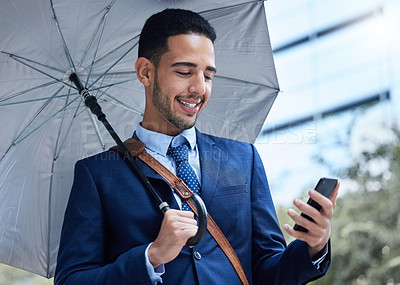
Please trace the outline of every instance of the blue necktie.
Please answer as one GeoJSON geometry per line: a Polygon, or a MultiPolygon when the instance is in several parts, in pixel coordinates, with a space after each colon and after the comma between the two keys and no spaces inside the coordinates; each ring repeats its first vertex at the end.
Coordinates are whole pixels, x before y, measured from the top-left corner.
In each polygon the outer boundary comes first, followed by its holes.
{"type": "MultiPolygon", "coordinates": [[[[190,165],[188,161],[188,151],[189,149],[187,144],[176,147],[172,147],[170,146],[168,150],[168,154],[172,156],[176,163],[177,176],[187,185],[192,192],[199,195],[199,183],[196,175],[193,169],[190,165]]],[[[182,210],[190,211],[190,209],[186,203],[182,203],[182,210]]]]}

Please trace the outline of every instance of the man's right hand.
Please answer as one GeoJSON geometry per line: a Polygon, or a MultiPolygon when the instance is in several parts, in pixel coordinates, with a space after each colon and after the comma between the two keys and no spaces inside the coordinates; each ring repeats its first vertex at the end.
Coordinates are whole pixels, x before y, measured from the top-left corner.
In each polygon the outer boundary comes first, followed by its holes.
{"type": "Polygon", "coordinates": [[[148,257],[150,262],[153,266],[155,268],[162,264],[165,264],[176,258],[189,238],[193,237],[197,232],[197,222],[194,218],[193,212],[187,211],[175,210],[171,209],[166,212],[164,216],[160,231],[156,239],[149,248],[148,253],[148,257]]]}

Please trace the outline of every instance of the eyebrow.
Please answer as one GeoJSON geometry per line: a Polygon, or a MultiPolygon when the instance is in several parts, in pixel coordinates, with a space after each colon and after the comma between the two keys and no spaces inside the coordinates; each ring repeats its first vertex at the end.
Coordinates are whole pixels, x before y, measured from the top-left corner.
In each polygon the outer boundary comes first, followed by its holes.
{"type": "MultiPolygon", "coordinates": [[[[182,66],[184,66],[196,68],[199,66],[197,64],[190,62],[176,62],[171,65],[171,67],[182,66]]],[[[206,69],[206,70],[211,71],[215,73],[216,73],[217,69],[215,67],[211,66],[207,66],[206,69]]]]}

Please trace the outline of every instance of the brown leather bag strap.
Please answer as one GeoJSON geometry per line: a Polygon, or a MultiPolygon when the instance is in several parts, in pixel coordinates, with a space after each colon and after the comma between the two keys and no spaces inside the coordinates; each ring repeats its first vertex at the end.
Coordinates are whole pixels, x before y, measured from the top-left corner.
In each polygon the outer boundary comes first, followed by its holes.
{"type": "MultiPolygon", "coordinates": [[[[132,155],[132,156],[137,157],[141,160],[165,179],[176,193],[186,202],[193,212],[197,215],[196,207],[191,199],[188,199],[194,194],[186,185],[186,184],[146,151],[143,143],[135,139],[131,138],[124,142],[124,143],[127,148],[132,155]]],[[[249,284],[239,259],[234,250],[216,223],[208,213],[207,215],[207,229],[210,234],[218,244],[231,263],[243,284],[247,285],[249,284]]],[[[119,147],[116,146],[111,148],[112,149],[120,151],[119,147]]]]}

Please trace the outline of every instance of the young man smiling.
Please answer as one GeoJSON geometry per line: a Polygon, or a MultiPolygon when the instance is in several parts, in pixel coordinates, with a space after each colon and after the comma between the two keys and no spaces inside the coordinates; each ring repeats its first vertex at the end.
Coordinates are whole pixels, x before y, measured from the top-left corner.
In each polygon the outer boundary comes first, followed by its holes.
{"type": "MultiPolygon", "coordinates": [[[[208,210],[227,238],[238,256],[250,284],[302,284],[326,274],[330,261],[329,248],[330,226],[338,188],[329,199],[311,190],[309,195],[323,207],[320,212],[303,202],[295,199],[295,206],[301,211],[313,218],[313,223],[292,211],[288,212],[294,222],[308,229],[307,233],[295,231],[286,225],[287,232],[298,239],[287,246],[279,227],[262,162],[253,145],[215,137],[198,132],[194,127],[197,118],[206,105],[211,95],[212,79],[216,72],[214,49],[215,32],[208,22],[196,13],[178,9],[168,9],[149,18],[143,28],[139,44],[139,56],[135,65],[137,77],[144,86],[146,103],[144,116],[134,135],[146,145],[146,150],[175,174],[177,164],[170,153],[170,147],[187,146],[189,163],[200,185],[200,194],[208,210]]],[[[180,210],[185,206],[162,178],[143,163],[138,163],[153,185],[172,208],[163,215],[137,178],[114,151],[107,152],[79,161],[76,166],[74,183],[66,212],[59,252],[55,283],[64,284],[241,284],[238,276],[227,258],[213,238],[207,233],[201,243],[193,247],[186,246],[186,241],[197,233],[197,224],[192,212],[180,210]]]]}
{"type": "Polygon", "coordinates": [[[136,72],[139,79],[145,87],[146,100],[145,111],[142,123],[142,127],[157,132],[169,135],[177,135],[183,130],[193,127],[198,116],[205,106],[211,94],[212,79],[216,71],[215,64],[214,48],[211,40],[204,36],[196,34],[184,34],[170,37],[167,42],[168,50],[163,55],[158,63],[153,63],[148,59],[144,57],[139,57],[135,65],[136,72]]]}

